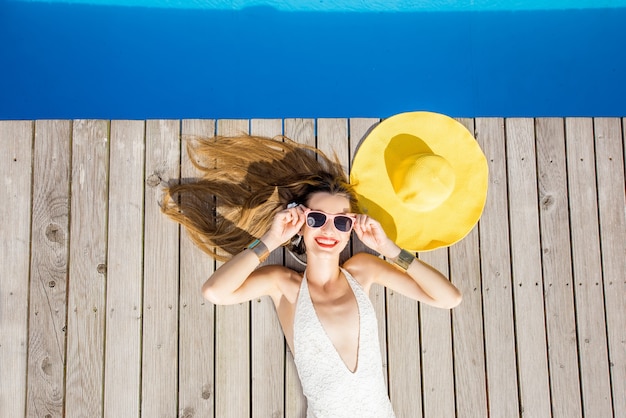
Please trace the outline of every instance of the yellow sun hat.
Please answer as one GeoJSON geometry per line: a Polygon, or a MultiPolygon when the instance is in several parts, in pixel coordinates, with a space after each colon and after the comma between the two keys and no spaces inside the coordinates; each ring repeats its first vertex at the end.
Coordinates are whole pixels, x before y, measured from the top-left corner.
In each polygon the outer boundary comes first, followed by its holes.
{"type": "Polygon", "coordinates": [[[350,181],[357,193],[361,210],[381,223],[389,238],[402,248],[412,251],[424,251],[452,245],[466,236],[478,222],[484,208],[488,185],[488,166],[485,156],[471,133],[459,122],[445,115],[424,111],[397,114],[383,121],[373,129],[359,147],[353,161],[350,176],[350,181]]]}

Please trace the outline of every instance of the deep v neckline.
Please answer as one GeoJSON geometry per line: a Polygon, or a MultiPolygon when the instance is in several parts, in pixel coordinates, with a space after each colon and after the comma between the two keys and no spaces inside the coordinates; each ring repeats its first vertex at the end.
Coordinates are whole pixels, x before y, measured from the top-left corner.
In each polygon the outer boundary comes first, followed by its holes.
{"type": "Polygon", "coordinates": [[[332,350],[348,372],[352,374],[356,374],[359,368],[362,330],[361,329],[361,309],[358,298],[352,284],[342,268],[341,272],[348,284],[357,308],[358,327],[358,331],[356,353],[356,363],[353,371],[348,365],[347,365],[325,328],[317,312],[311,297],[308,282],[306,278],[306,271],[303,278],[305,282],[307,296],[313,310],[314,316],[316,320],[323,332],[326,340],[330,346],[332,350]]]}

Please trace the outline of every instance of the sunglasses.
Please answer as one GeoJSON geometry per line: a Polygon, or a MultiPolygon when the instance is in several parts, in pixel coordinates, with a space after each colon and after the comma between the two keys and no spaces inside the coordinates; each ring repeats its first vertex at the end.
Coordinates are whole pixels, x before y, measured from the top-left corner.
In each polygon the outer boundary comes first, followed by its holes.
{"type": "Polygon", "coordinates": [[[335,215],[329,214],[320,211],[308,210],[305,213],[307,225],[312,228],[321,228],[327,223],[328,219],[332,219],[335,228],[341,232],[350,232],[356,218],[355,216],[340,214],[335,215]]]}

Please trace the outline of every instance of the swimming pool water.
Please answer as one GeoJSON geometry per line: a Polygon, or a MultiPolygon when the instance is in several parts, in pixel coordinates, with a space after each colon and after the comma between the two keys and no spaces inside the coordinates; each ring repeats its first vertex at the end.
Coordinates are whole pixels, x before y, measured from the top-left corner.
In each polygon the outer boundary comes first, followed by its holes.
{"type": "MultiPolygon", "coordinates": [[[[28,0],[0,2],[0,119],[73,118],[196,118],[313,117],[384,117],[404,111],[425,109],[457,116],[626,116],[626,61],[623,51],[626,45],[626,9],[623,2],[602,1],[585,8],[586,0],[573,9],[558,6],[567,2],[550,2],[552,9],[539,8],[541,2],[533,1],[524,8],[504,8],[504,2],[479,2],[435,2],[442,7],[427,9],[424,2],[395,2],[390,11],[354,9],[335,10],[337,2],[309,0],[297,10],[280,8],[289,2],[234,1],[229,9],[211,5],[211,1],[179,2],[133,0],[125,6],[94,0],[46,2],[28,0]]],[[[386,2],[366,3],[378,7],[386,2]]],[[[352,0],[343,3],[366,4],[352,0]]]]}

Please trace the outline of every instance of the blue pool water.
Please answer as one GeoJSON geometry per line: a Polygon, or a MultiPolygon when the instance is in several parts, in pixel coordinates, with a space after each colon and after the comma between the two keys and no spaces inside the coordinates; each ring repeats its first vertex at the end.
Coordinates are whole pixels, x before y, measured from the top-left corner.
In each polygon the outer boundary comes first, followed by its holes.
{"type": "MultiPolygon", "coordinates": [[[[483,11],[506,10],[553,10],[607,8],[625,7],[626,0],[325,0],[152,0],[56,0],[56,2],[71,4],[110,5],[137,7],[197,9],[230,10],[241,10],[246,8],[263,6],[272,8],[279,11],[293,11],[370,12],[413,12],[436,11],[483,11]]],[[[27,2],[49,2],[55,0],[19,0],[27,2]]]]}
{"type": "Polygon", "coordinates": [[[409,110],[430,110],[457,116],[626,116],[626,30],[626,1],[554,1],[548,10],[538,2],[469,1],[411,2],[305,0],[301,3],[277,0],[215,1],[79,0],[60,2],[0,0],[0,119],[71,118],[198,118],[313,117],[383,117],[409,110]]]}

